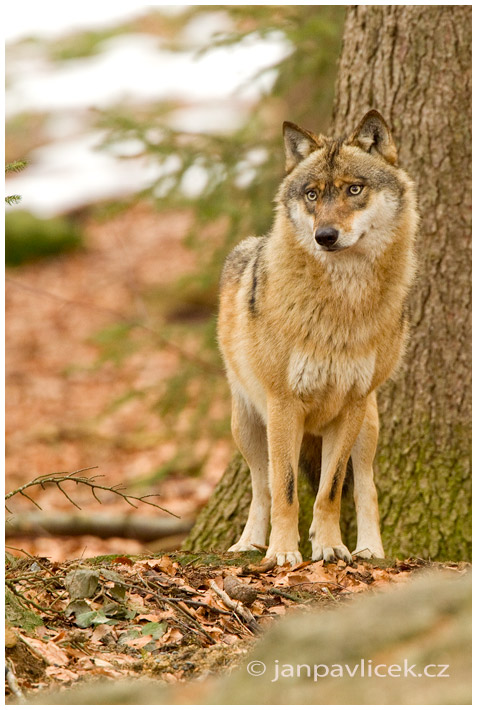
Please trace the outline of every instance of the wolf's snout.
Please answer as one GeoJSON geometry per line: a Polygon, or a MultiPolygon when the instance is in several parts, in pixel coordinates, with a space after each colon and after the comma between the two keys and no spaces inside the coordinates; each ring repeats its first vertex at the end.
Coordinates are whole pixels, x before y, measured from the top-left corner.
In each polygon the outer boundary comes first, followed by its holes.
{"type": "Polygon", "coordinates": [[[332,227],[326,227],[317,229],[314,236],[317,243],[321,246],[328,248],[333,247],[336,243],[338,239],[339,235],[338,230],[332,227]]]}

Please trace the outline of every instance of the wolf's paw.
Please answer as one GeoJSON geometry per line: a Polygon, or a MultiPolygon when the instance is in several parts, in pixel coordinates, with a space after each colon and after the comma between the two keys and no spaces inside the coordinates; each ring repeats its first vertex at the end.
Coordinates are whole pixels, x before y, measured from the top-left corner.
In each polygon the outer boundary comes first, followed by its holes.
{"type": "Polygon", "coordinates": [[[277,550],[273,548],[269,547],[266,554],[266,559],[275,559],[277,565],[282,566],[289,562],[292,567],[302,562],[302,558],[301,554],[298,550],[292,551],[287,551],[277,550]]]}
{"type": "Polygon", "coordinates": [[[240,540],[229,548],[228,549],[229,552],[235,552],[258,551],[258,547],[254,545],[254,543],[244,540],[240,540]]]}
{"type": "Polygon", "coordinates": [[[316,543],[312,542],[312,559],[315,561],[323,559],[326,562],[334,562],[340,559],[349,564],[352,563],[352,557],[347,547],[342,544],[331,546],[324,544],[316,543]]]}
{"type": "Polygon", "coordinates": [[[382,545],[372,544],[368,545],[362,545],[357,547],[352,553],[353,556],[363,559],[382,559],[385,557],[382,545]]]}

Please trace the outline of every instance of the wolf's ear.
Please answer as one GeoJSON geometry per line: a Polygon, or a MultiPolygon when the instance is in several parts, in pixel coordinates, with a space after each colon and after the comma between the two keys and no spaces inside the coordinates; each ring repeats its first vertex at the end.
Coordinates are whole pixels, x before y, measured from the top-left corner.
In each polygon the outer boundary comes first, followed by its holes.
{"type": "Polygon", "coordinates": [[[397,151],[391,135],[390,130],[386,122],[379,112],[373,109],[366,114],[347,142],[350,145],[354,145],[369,153],[378,152],[388,163],[395,164],[397,160],[397,151]]]}
{"type": "Polygon", "coordinates": [[[289,172],[300,162],[320,147],[320,140],[312,133],[305,129],[303,129],[293,123],[287,121],[283,123],[283,131],[285,147],[286,163],[286,171],[289,172]]]}

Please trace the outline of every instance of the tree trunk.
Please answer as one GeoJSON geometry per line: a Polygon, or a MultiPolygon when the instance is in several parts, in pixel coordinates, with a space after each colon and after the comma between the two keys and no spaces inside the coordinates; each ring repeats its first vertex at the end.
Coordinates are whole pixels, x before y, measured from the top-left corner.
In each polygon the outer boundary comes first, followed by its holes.
{"type": "Polygon", "coordinates": [[[399,161],[416,182],[421,222],[417,244],[419,274],[410,301],[411,338],[407,356],[396,380],[387,384],[379,394],[381,434],[376,465],[385,549],[392,554],[414,554],[436,558],[469,558],[471,539],[470,494],[471,485],[470,446],[471,392],[470,382],[471,282],[471,119],[471,6],[355,6],[348,11],[344,33],[344,42],[336,89],[333,125],[337,132],[349,131],[360,114],[374,105],[389,119],[399,151],[399,161]]]}
{"type": "Polygon", "coordinates": [[[251,498],[251,490],[249,468],[238,452],[233,457],[207,504],[201,511],[193,528],[183,545],[183,549],[192,551],[211,550],[224,550],[231,546],[239,537],[246,520],[251,498]]]}
{"type": "MultiPolygon", "coordinates": [[[[399,162],[416,182],[421,222],[417,243],[419,273],[410,300],[411,339],[406,358],[395,380],[386,384],[379,393],[381,433],[375,467],[386,555],[415,555],[437,559],[468,559],[471,553],[470,466],[471,416],[470,354],[471,309],[471,6],[349,6],[345,24],[342,54],[339,66],[331,134],[347,133],[370,107],[377,108],[389,122],[399,151],[399,162]]],[[[220,536],[209,537],[208,526],[223,503],[218,488],[188,540],[201,540],[201,546],[220,545],[220,536]]],[[[342,512],[344,537],[352,546],[355,526],[350,492],[345,498],[342,512]]],[[[247,490],[245,465],[241,466],[234,477],[234,490],[247,490]]],[[[234,518],[234,536],[245,521],[245,497],[241,492],[241,520],[234,518]]]]}

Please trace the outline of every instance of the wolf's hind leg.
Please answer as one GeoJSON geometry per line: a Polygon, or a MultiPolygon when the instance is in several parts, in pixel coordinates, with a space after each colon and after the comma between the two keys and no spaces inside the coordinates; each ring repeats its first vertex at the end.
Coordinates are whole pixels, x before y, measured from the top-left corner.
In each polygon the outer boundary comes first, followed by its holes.
{"type": "Polygon", "coordinates": [[[379,425],[375,391],[369,395],[364,420],[360,432],[352,449],[352,459],[354,474],[354,495],[357,518],[358,535],[356,549],[353,554],[362,558],[384,557],[379,524],[379,515],[377,497],[373,474],[373,462],[377,445],[379,425]]]}
{"type": "Polygon", "coordinates": [[[230,551],[237,551],[258,550],[254,545],[264,546],[266,541],[270,518],[270,494],[268,480],[268,461],[266,428],[262,420],[251,404],[246,403],[241,397],[233,396],[231,425],[234,438],[251,471],[252,489],[252,499],[247,521],[239,541],[229,548],[230,551]]]}
{"type": "Polygon", "coordinates": [[[332,422],[323,430],[322,445],[322,467],[319,488],[314,506],[313,519],[310,529],[310,537],[312,544],[312,559],[330,562],[340,558],[348,563],[353,562],[349,551],[342,541],[340,527],[340,513],[342,489],[348,460],[350,456],[353,445],[362,425],[365,409],[365,401],[354,404],[347,408],[332,422]]]}

